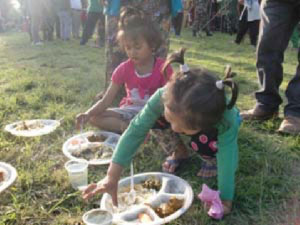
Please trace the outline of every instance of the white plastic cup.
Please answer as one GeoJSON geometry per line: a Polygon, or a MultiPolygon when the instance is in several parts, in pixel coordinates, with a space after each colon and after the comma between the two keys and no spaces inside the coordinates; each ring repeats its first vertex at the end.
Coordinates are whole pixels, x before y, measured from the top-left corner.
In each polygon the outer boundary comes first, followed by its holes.
{"type": "Polygon", "coordinates": [[[65,167],[68,172],[69,178],[69,180],[73,188],[76,189],[82,190],[83,189],[87,186],[88,182],[88,163],[86,160],[82,159],[83,160],[71,160],[65,163],[65,167]]]}
{"type": "Polygon", "coordinates": [[[83,222],[87,225],[111,225],[112,223],[113,217],[111,213],[105,210],[99,209],[92,209],[84,214],[82,218],[83,222]]]}

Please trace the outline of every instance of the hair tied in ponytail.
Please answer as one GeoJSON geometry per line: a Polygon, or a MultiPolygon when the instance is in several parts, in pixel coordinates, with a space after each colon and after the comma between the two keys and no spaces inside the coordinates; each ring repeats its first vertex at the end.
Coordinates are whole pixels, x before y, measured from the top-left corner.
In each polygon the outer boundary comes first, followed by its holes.
{"type": "Polygon", "coordinates": [[[226,65],[224,73],[225,77],[224,79],[227,79],[232,78],[236,76],[236,73],[232,72],[231,65],[227,64],[229,65],[226,65]]]}

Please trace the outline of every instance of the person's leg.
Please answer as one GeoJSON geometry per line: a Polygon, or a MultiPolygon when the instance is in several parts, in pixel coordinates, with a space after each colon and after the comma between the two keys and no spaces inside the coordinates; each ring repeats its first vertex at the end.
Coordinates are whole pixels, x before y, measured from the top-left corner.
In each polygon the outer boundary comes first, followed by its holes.
{"type": "Polygon", "coordinates": [[[103,47],[105,42],[105,17],[103,13],[100,13],[99,16],[97,30],[97,46],[99,47],[103,47]]]}
{"type": "Polygon", "coordinates": [[[175,34],[178,36],[180,36],[182,27],[183,13],[181,12],[177,14],[175,22],[175,34]]]}
{"type": "Polygon", "coordinates": [[[71,12],[67,11],[66,10],[65,28],[65,36],[66,40],[70,40],[71,36],[72,28],[72,17],[71,12]]]}
{"type": "Polygon", "coordinates": [[[82,45],[86,44],[91,36],[93,35],[96,24],[99,18],[99,13],[93,12],[88,12],[86,24],[83,31],[82,37],[80,43],[82,45]]]}
{"type": "Polygon", "coordinates": [[[193,35],[195,38],[197,34],[197,32],[199,32],[200,26],[200,22],[201,18],[200,17],[201,9],[201,5],[200,0],[196,0],[195,5],[194,19],[192,27],[193,35]]]}
{"type": "Polygon", "coordinates": [[[186,10],[184,10],[182,22],[181,26],[184,28],[187,28],[188,20],[188,11],[186,10]]]}
{"type": "Polygon", "coordinates": [[[78,10],[73,9],[72,12],[72,32],[73,38],[78,39],[80,36],[80,22],[81,24],[80,17],[80,11],[78,10]]]}
{"type": "Polygon", "coordinates": [[[295,76],[293,78],[289,83],[287,89],[285,93],[288,101],[288,103],[284,109],[284,119],[278,131],[280,132],[292,134],[300,134],[300,89],[299,91],[300,83],[300,48],[298,48],[298,64],[295,76]]]}
{"type": "Polygon", "coordinates": [[[168,156],[165,161],[162,165],[163,172],[174,173],[181,163],[183,163],[189,156],[188,150],[181,139],[180,135],[176,133],[169,128],[170,129],[162,129],[164,130],[156,129],[152,129],[150,134],[155,138],[158,143],[158,144],[168,156]]]}
{"type": "Polygon", "coordinates": [[[283,71],[282,64],[284,56],[284,52],[287,47],[289,40],[296,23],[294,20],[294,4],[280,1],[263,1],[261,9],[262,11],[261,15],[262,15],[258,45],[257,46],[257,62],[256,64],[259,81],[262,89],[256,92],[255,95],[257,103],[254,109],[241,113],[244,120],[254,120],[252,119],[264,120],[269,119],[277,115],[279,108],[279,106],[282,102],[279,92],[279,87],[283,78],[283,71]]]}
{"type": "Polygon", "coordinates": [[[238,30],[236,36],[235,42],[236,44],[240,44],[242,41],[244,37],[248,30],[247,14],[247,10],[245,10],[243,15],[242,16],[241,20],[239,20],[238,25],[238,30]]]}
{"type": "Polygon", "coordinates": [[[63,20],[65,20],[65,16],[63,11],[59,11],[58,16],[59,14],[59,19],[60,23],[59,21],[60,29],[60,37],[63,41],[65,39],[64,28],[65,21],[63,20]]]}
{"type": "Polygon", "coordinates": [[[204,8],[202,15],[202,24],[201,26],[203,31],[205,31],[207,37],[208,36],[212,36],[211,29],[211,24],[210,20],[212,11],[211,6],[211,1],[203,0],[204,2],[204,6],[203,10],[204,8]]]}
{"type": "Polygon", "coordinates": [[[257,45],[257,41],[259,33],[259,20],[255,20],[255,21],[248,22],[249,26],[249,32],[251,45],[255,46],[257,45]]]}
{"type": "Polygon", "coordinates": [[[115,112],[110,110],[106,110],[106,111],[102,113],[103,114],[91,118],[89,122],[91,125],[103,130],[113,132],[118,133],[120,134],[124,132],[128,126],[130,121],[125,120],[120,113],[115,112]]]}
{"type": "Polygon", "coordinates": [[[198,172],[197,175],[198,177],[207,178],[215,177],[217,174],[217,165],[216,158],[203,158],[202,156],[202,161],[201,168],[198,172]]]}
{"type": "Polygon", "coordinates": [[[40,42],[40,38],[39,34],[41,18],[38,14],[32,14],[31,17],[31,28],[32,40],[35,45],[36,43],[40,42]]]}
{"type": "Polygon", "coordinates": [[[59,39],[61,38],[60,27],[60,21],[58,13],[55,15],[55,24],[56,38],[59,39]]]}

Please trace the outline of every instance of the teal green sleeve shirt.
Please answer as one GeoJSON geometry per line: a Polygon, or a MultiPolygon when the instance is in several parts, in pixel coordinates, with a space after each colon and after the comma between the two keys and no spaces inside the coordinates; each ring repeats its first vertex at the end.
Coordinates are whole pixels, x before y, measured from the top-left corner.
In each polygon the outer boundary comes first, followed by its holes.
{"type": "MultiPolygon", "coordinates": [[[[225,110],[223,121],[217,125],[218,131],[218,151],[217,155],[218,179],[218,188],[221,193],[221,199],[226,200],[232,200],[234,195],[235,172],[237,167],[238,159],[238,152],[237,139],[239,127],[239,118],[237,109],[225,110]]],[[[115,150],[112,160],[115,163],[124,167],[129,165],[139,147],[143,142],[148,132],[152,128],[156,121],[163,113],[164,108],[161,100],[164,88],[161,88],[151,97],[143,109],[131,122],[127,130],[123,133],[115,150]]]]}
{"type": "Polygon", "coordinates": [[[96,12],[98,13],[103,11],[103,9],[101,5],[99,0],[89,0],[88,12],[96,12]]]}

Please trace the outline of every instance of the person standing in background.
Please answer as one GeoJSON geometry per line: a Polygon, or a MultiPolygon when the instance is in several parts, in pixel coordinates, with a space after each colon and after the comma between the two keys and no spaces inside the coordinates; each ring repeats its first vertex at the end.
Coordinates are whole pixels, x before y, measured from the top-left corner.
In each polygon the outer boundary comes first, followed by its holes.
{"type": "Polygon", "coordinates": [[[82,29],[83,30],[86,24],[87,18],[87,9],[88,5],[87,0],[81,0],[82,8],[80,16],[81,23],[82,29]]]}
{"type": "Polygon", "coordinates": [[[235,41],[236,44],[240,44],[248,30],[249,30],[250,39],[251,45],[256,46],[259,32],[260,12],[259,4],[258,0],[238,0],[239,4],[244,6],[239,18],[239,25],[238,30],[235,41]]]}
{"type": "Polygon", "coordinates": [[[39,34],[42,18],[42,2],[39,0],[28,0],[28,7],[30,16],[31,24],[31,28],[30,26],[32,38],[32,44],[35,45],[42,45],[41,39],[39,34]]]}
{"type": "Polygon", "coordinates": [[[100,42],[102,47],[104,45],[105,31],[105,18],[103,14],[103,8],[99,1],[100,0],[89,0],[88,4],[87,15],[87,19],[85,27],[84,27],[82,36],[80,41],[80,45],[85,45],[92,36],[94,32],[97,22],[99,22],[98,29],[98,36],[101,41],[98,42],[100,42]]]}
{"type": "Polygon", "coordinates": [[[81,0],[70,0],[72,12],[72,32],[73,38],[78,39],[80,38],[80,23],[81,25],[80,16],[82,8],[82,5],[81,0]]]}
{"type": "Polygon", "coordinates": [[[204,31],[205,31],[207,36],[212,36],[212,35],[209,29],[209,20],[208,5],[210,4],[210,0],[196,0],[195,3],[195,17],[193,25],[193,36],[196,37],[198,33],[198,36],[201,36],[201,32],[204,31]]]}
{"type": "Polygon", "coordinates": [[[176,7],[176,10],[173,10],[172,13],[172,22],[175,32],[175,36],[178,37],[180,36],[182,27],[183,15],[183,5],[184,3],[182,2],[183,0],[179,1],[174,1],[174,4],[172,1],[173,6],[176,7]]]}
{"type": "Polygon", "coordinates": [[[67,41],[70,40],[72,27],[71,7],[70,1],[71,0],[57,0],[58,8],[58,12],[60,23],[60,32],[61,38],[63,41],[67,41]]]}
{"type": "Polygon", "coordinates": [[[43,0],[42,3],[42,22],[43,40],[46,41],[53,41],[53,37],[55,22],[56,11],[55,8],[55,4],[54,0],[43,0]]]}
{"type": "MultiPolygon", "coordinates": [[[[258,120],[263,121],[278,117],[279,107],[282,102],[282,99],[279,92],[279,88],[283,80],[283,69],[284,53],[289,43],[290,38],[293,32],[300,20],[300,0],[294,0],[284,1],[282,0],[262,0],[261,14],[262,18],[261,22],[259,39],[257,47],[257,58],[256,67],[261,89],[255,92],[256,104],[251,110],[242,112],[241,115],[244,120],[258,120]]],[[[278,130],[281,133],[300,135],[300,50],[298,47],[298,63],[294,77],[289,82],[285,92],[287,99],[287,104],[284,108],[284,118],[278,130]]]]}
{"type": "Polygon", "coordinates": [[[183,0],[183,17],[182,26],[183,28],[187,28],[189,26],[188,22],[189,24],[189,12],[191,4],[191,0],[183,0]]]}

